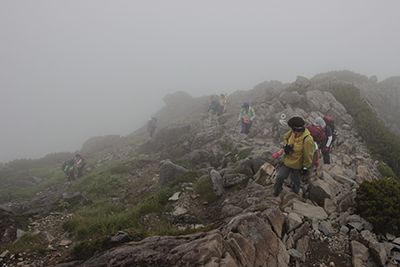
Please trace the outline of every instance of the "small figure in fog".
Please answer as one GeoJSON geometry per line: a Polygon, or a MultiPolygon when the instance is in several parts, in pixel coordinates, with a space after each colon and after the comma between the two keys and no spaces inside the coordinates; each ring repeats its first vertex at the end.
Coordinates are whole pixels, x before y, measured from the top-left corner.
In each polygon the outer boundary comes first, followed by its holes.
{"type": "Polygon", "coordinates": [[[77,178],[81,178],[83,175],[83,170],[86,163],[85,159],[80,154],[76,154],[74,158],[74,159],[78,173],[77,176],[77,178]]]}
{"type": "Polygon", "coordinates": [[[244,103],[241,108],[239,115],[239,117],[237,122],[238,124],[241,120],[242,122],[242,126],[241,133],[248,134],[249,134],[252,123],[256,115],[253,108],[251,106],[250,108],[249,102],[244,102],[244,103]]]}
{"type": "Polygon", "coordinates": [[[72,181],[75,180],[75,173],[74,164],[74,160],[70,160],[67,165],[66,165],[64,169],[64,173],[66,174],[66,177],[68,181],[72,181]]]}
{"type": "Polygon", "coordinates": [[[149,120],[148,127],[147,131],[150,133],[150,134],[151,139],[156,129],[157,125],[157,118],[153,117],[149,120]]]}

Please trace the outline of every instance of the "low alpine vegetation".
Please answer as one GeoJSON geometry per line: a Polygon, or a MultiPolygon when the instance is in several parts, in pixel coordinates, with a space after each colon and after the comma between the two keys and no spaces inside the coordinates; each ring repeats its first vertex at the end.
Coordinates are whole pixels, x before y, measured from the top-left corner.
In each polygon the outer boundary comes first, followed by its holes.
{"type": "Polygon", "coordinates": [[[393,179],[385,178],[380,180],[370,181],[366,180],[362,182],[356,192],[355,205],[356,212],[368,221],[374,225],[374,229],[384,233],[387,232],[398,233],[400,228],[400,183],[393,179]]]}

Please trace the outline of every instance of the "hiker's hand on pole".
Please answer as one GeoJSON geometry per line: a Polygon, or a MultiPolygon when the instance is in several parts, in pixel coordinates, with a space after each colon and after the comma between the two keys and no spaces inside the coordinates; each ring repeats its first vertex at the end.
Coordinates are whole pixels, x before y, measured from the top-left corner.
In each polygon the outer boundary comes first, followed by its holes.
{"type": "Polygon", "coordinates": [[[279,156],[282,154],[279,152],[276,153],[271,156],[276,159],[280,157],[279,156]]]}
{"type": "Polygon", "coordinates": [[[314,167],[318,167],[320,165],[319,161],[316,161],[314,165],[316,166],[314,167]]]}
{"type": "Polygon", "coordinates": [[[325,150],[326,153],[329,149],[329,147],[326,147],[325,150]]]}

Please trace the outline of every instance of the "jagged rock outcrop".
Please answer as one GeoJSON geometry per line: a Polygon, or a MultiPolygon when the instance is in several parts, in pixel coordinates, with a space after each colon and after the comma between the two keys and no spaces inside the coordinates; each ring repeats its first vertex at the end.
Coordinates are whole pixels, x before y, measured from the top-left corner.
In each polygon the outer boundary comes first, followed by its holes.
{"type": "Polygon", "coordinates": [[[188,170],[169,161],[165,161],[167,162],[164,162],[160,169],[160,177],[158,183],[158,187],[164,186],[175,180],[181,176],[186,172],[188,171],[188,170]]]}
{"type": "Polygon", "coordinates": [[[87,155],[97,153],[103,151],[103,150],[118,147],[116,146],[121,145],[124,139],[122,138],[118,135],[108,135],[104,136],[98,136],[89,138],[88,140],[83,143],[82,148],[79,152],[83,155],[87,155]]]}
{"type": "Polygon", "coordinates": [[[7,182],[9,178],[13,175],[14,171],[13,169],[7,166],[2,163],[0,163],[0,186],[1,188],[5,188],[10,186],[10,184],[11,183],[7,182]]]}

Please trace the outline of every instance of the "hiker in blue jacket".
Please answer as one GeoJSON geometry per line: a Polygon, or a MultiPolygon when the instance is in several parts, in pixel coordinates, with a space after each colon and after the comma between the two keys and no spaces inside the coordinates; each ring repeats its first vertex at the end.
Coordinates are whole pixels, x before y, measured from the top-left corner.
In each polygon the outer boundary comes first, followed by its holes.
{"type": "Polygon", "coordinates": [[[157,118],[153,117],[149,120],[148,126],[148,130],[147,130],[150,134],[151,139],[156,129],[157,125],[157,118]]]}
{"type": "Polygon", "coordinates": [[[212,126],[214,122],[215,123],[218,124],[218,122],[216,119],[219,115],[218,113],[220,109],[220,102],[217,95],[214,94],[210,96],[211,100],[210,105],[208,110],[209,114],[209,126],[212,126]]]}

